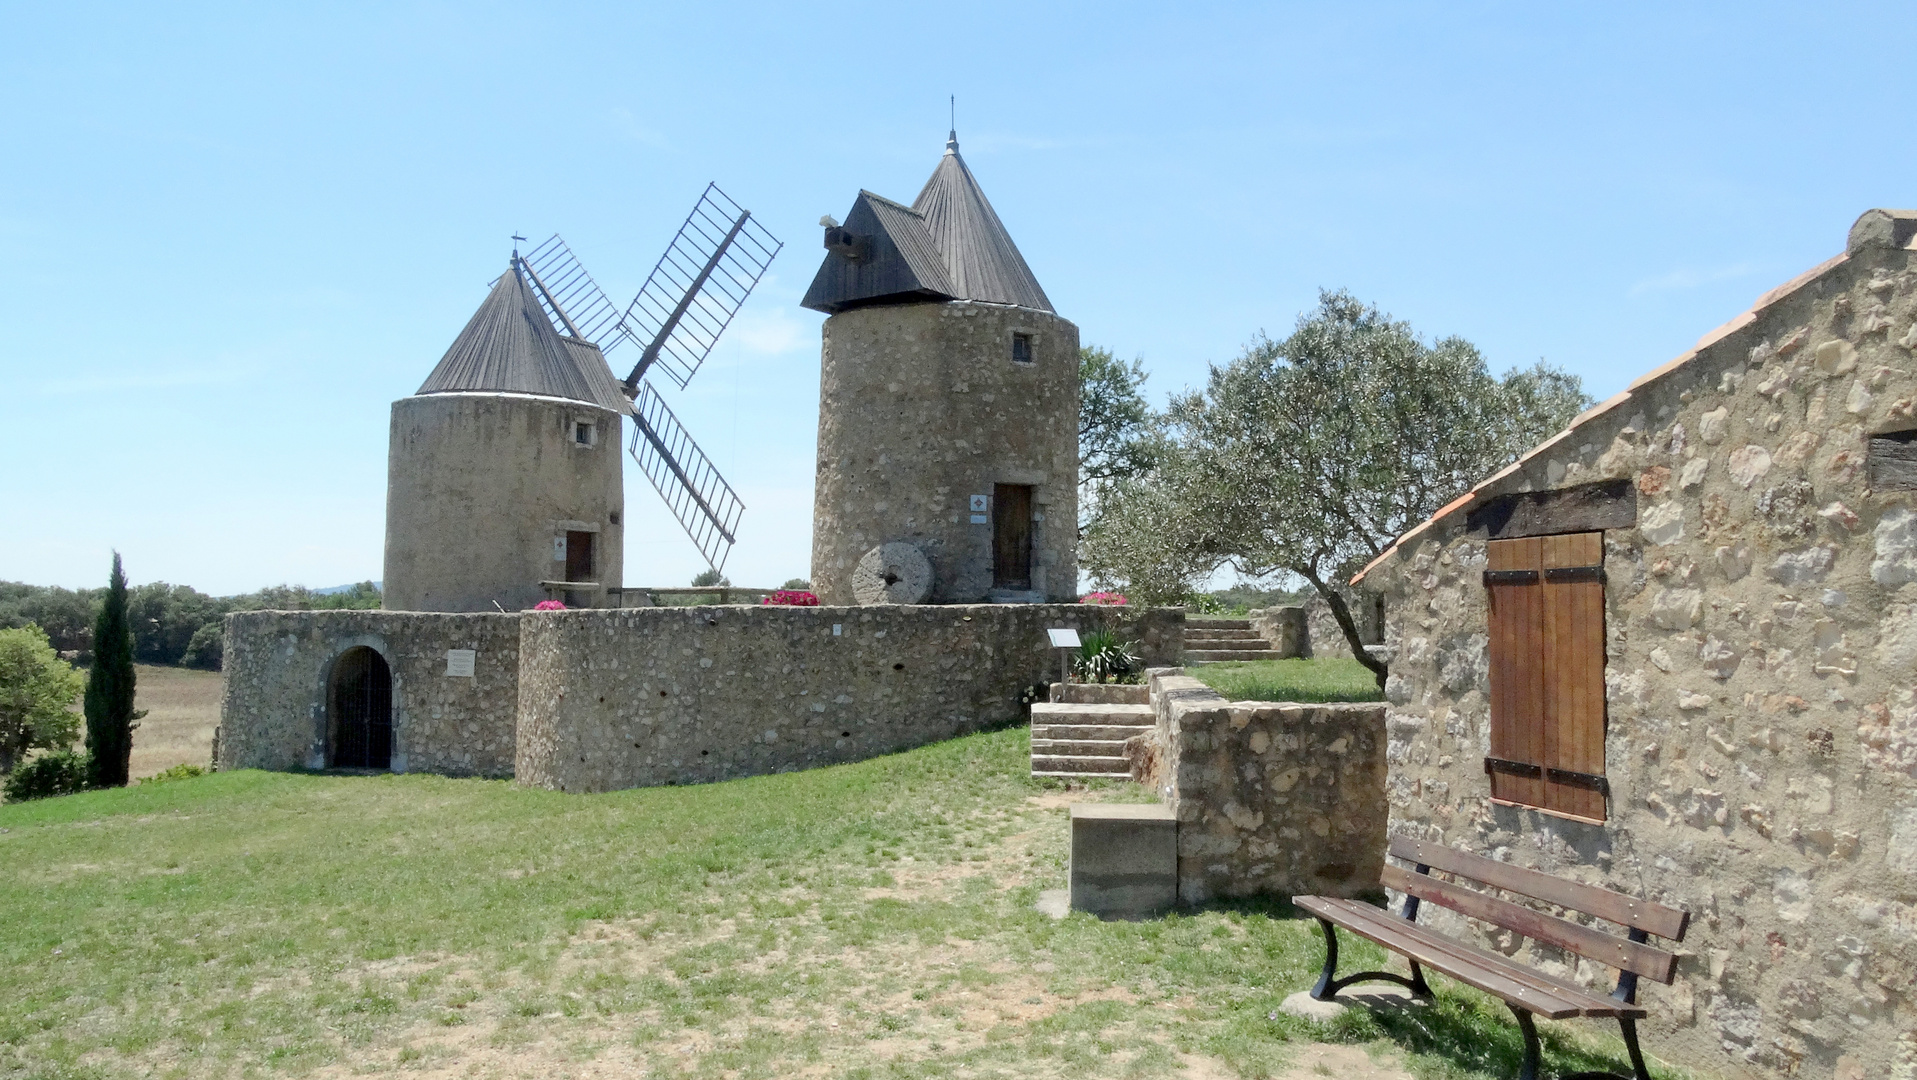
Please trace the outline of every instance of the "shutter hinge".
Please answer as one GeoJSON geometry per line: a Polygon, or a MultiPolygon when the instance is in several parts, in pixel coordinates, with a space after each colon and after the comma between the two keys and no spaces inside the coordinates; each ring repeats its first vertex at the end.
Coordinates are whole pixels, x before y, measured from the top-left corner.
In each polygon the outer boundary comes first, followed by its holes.
{"type": "Polygon", "coordinates": [[[1544,778],[1544,768],[1539,765],[1486,756],[1484,763],[1486,773],[1504,773],[1517,776],[1539,779],[1544,778]]]}
{"type": "Polygon", "coordinates": [[[1610,793],[1607,778],[1601,775],[1548,767],[1545,771],[1547,781],[1596,791],[1608,798],[1610,793]]]}
{"type": "Polygon", "coordinates": [[[1602,565],[1588,566],[1548,568],[1544,571],[1544,577],[1547,582],[1605,581],[1602,565]]]}
{"type": "Polygon", "coordinates": [[[1520,568],[1519,570],[1487,570],[1483,572],[1483,584],[1487,587],[1502,585],[1518,585],[1535,584],[1540,581],[1539,571],[1520,568]]]}

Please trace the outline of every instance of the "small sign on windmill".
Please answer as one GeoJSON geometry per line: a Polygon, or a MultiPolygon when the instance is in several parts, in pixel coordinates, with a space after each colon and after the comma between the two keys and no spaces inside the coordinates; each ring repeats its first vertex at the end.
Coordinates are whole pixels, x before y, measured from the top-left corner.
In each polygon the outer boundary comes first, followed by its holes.
{"type": "Polygon", "coordinates": [[[711,353],[718,340],[783,245],[713,183],[709,184],[632,302],[622,312],[607,298],[557,233],[516,262],[557,333],[595,346],[607,356],[625,342],[639,352],[629,374],[621,383],[635,428],[628,451],[712,568],[721,571],[733,544],[744,504],[666,404],[648,376],[657,371],[683,389],[711,353]]]}

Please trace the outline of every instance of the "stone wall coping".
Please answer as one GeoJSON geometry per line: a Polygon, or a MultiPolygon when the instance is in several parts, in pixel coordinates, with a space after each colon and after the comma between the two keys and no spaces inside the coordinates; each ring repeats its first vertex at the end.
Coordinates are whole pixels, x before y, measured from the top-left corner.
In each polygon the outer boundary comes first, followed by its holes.
{"type": "Polygon", "coordinates": [[[1176,809],[1162,803],[1154,804],[1072,804],[1069,809],[1071,819],[1177,821],[1176,809]]]}

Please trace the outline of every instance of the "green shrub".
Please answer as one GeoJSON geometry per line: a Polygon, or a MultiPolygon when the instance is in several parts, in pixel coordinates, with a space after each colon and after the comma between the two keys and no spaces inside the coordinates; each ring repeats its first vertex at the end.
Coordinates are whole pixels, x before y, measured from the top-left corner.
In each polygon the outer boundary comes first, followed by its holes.
{"type": "Polygon", "coordinates": [[[809,580],[805,578],[794,578],[786,581],[781,587],[783,590],[792,591],[811,591],[811,584],[809,580]]]}
{"type": "Polygon", "coordinates": [[[4,794],[7,802],[17,802],[71,794],[85,789],[89,765],[87,754],[71,750],[61,750],[42,755],[14,769],[5,779],[4,794]]]}
{"type": "Polygon", "coordinates": [[[208,774],[208,768],[188,763],[181,763],[150,777],[146,777],[139,780],[140,784],[160,783],[203,776],[208,774]]]}
{"type": "Polygon", "coordinates": [[[1080,647],[1073,661],[1074,673],[1084,682],[1100,683],[1121,681],[1137,672],[1139,663],[1130,643],[1121,640],[1115,632],[1102,630],[1087,633],[1082,637],[1080,647]]]}
{"type": "Polygon", "coordinates": [[[8,772],[22,756],[34,749],[59,749],[71,746],[79,731],[79,717],[68,708],[84,687],[84,677],[56,654],[46,636],[37,625],[13,629],[0,629],[0,773],[8,772]]]}
{"type": "Polygon", "coordinates": [[[223,662],[223,622],[217,619],[203,625],[195,631],[181,659],[183,666],[219,671],[223,662]]]}

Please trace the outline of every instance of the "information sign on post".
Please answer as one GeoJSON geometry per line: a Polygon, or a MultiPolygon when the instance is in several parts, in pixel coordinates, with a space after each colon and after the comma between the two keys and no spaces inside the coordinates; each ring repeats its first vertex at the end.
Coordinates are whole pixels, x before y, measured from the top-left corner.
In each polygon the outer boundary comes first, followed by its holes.
{"type": "Polygon", "coordinates": [[[1047,631],[1051,646],[1059,650],[1060,668],[1060,683],[1069,682],[1069,658],[1072,651],[1080,647],[1081,643],[1077,630],[1070,628],[1052,628],[1047,631]]]}

